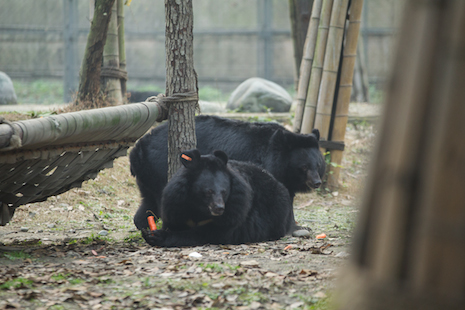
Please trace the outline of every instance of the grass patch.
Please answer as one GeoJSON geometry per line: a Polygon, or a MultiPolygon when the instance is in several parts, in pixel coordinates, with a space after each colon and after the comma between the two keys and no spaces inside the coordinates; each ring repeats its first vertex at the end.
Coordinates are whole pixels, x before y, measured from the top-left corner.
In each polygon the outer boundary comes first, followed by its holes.
{"type": "Polygon", "coordinates": [[[16,289],[29,288],[32,286],[33,282],[34,281],[24,278],[17,278],[15,279],[6,281],[6,282],[0,285],[0,289],[3,290],[16,289]]]}
{"type": "Polygon", "coordinates": [[[14,79],[13,82],[16,94],[18,99],[18,103],[23,104],[50,104],[63,103],[63,82],[59,80],[54,80],[40,79],[32,81],[22,80],[18,80],[14,79]]]}
{"type": "Polygon", "coordinates": [[[13,261],[15,260],[19,260],[30,259],[31,257],[31,255],[22,251],[10,251],[12,252],[5,253],[2,255],[6,258],[13,261]]]}
{"type": "Polygon", "coordinates": [[[124,242],[129,243],[138,243],[142,244],[146,242],[145,241],[142,236],[140,232],[141,231],[137,231],[137,232],[130,233],[129,235],[124,238],[124,242]]]}
{"type": "Polygon", "coordinates": [[[229,94],[225,94],[220,90],[210,86],[204,86],[199,89],[199,98],[200,100],[209,101],[215,101],[219,102],[223,101],[227,101],[229,97],[229,94]]]}

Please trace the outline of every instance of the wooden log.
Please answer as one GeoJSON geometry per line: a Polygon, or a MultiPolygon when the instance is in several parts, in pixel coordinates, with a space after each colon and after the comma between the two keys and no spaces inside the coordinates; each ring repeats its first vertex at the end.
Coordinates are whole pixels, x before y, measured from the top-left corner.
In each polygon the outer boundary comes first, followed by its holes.
{"type": "MultiPolygon", "coordinates": [[[[42,146],[49,146],[63,144],[95,142],[114,140],[131,139],[137,138],[143,135],[158,119],[161,112],[161,108],[158,103],[150,102],[146,102],[119,106],[54,115],[42,118],[14,122],[12,125],[18,128],[19,132],[22,136],[22,145],[21,149],[33,149],[42,146]]],[[[12,135],[11,126],[6,124],[0,124],[0,142],[12,135]]],[[[0,155],[2,150],[0,147],[0,155]]]]}
{"type": "Polygon", "coordinates": [[[296,97],[293,105],[296,107],[293,127],[293,131],[298,133],[301,129],[305,103],[307,94],[315,49],[322,5],[323,0],[315,0],[312,9],[312,13],[307,32],[302,60],[300,64],[300,75],[298,81],[298,85],[296,97]]]}
{"type": "Polygon", "coordinates": [[[333,4],[331,19],[326,50],[323,70],[318,101],[314,127],[319,129],[321,139],[328,140],[331,120],[331,116],[336,88],[336,84],[338,76],[341,53],[343,43],[344,31],[347,13],[348,4],[349,0],[335,0],[333,4]]]}
{"type": "Polygon", "coordinates": [[[327,42],[329,26],[333,4],[333,0],[323,0],[321,12],[316,45],[308,89],[306,97],[301,129],[301,133],[310,134],[314,126],[314,121],[322,73],[327,42]]]}
{"type": "MultiPolygon", "coordinates": [[[[352,0],[349,10],[350,16],[344,48],[339,87],[334,120],[332,129],[331,140],[336,141],[344,141],[345,137],[346,128],[348,120],[349,106],[351,94],[354,67],[356,59],[357,45],[361,21],[361,16],[363,4],[363,0],[352,0]]],[[[330,165],[327,184],[332,191],[338,187],[338,183],[343,153],[338,150],[331,151],[331,162],[337,165],[330,165]]]]}
{"type": "Polygon", "coordinates": [[[465,146],[462,142],[465,138],[465,87],[465,64],[463,60],[465,48],[465,1],[445,0],[432,2],[427,0],[411,0],[406,3],[406,13],[400,33],[400,45],[390,83],[382,126],[367,184],[358,226],[355,234],[350,285],[347,301],[341,309],[465,309],[465,271],[465,245],[464,241],[465,219],[465,164],[465,146]]]}

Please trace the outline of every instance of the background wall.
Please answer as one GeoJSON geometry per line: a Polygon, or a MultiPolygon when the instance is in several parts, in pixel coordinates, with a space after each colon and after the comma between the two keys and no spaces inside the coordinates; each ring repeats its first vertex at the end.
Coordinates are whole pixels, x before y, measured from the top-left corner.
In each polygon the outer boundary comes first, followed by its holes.
{"type": "MultiPolygon", "coordinates": [[[[194,58],[196,70],[199,76],[199,86],[210,86],[227,92],[233,89],[242,81],[253,76],[265,77],[291,89],[294,81],[293,53],[290,32],[288,0],[194,0],[194,58]]],[[[43,79],[62,80],[66,70],[74,71],[75,78],[71,84],[76,84],[78,71],[82,60],[90,23],[91,9],[90,1],[80,0],[2,0],[0,4],[0,71],[6,72],[14,80],[25,80],[43,79]],[[76,23],[72,22],[72,16],[76,16],[76,23]],[[75,51],[70,57],[69,51],[75,51]]],[[[164,0],[134,0],[129,7],[125,6],[125,17],[127,68],[129,76],[128,87],[137,87],[141,85],[155,85],[163,89],[165,81],[164,40],[164,0]]],[[[387,75],[391,56],[394,46],[393,41],[394,27],[400,19],[403,0],[365,0],[364,22],[362,26],[362,32],[370,82],[376,84],[382,83],[387,75]]]]}

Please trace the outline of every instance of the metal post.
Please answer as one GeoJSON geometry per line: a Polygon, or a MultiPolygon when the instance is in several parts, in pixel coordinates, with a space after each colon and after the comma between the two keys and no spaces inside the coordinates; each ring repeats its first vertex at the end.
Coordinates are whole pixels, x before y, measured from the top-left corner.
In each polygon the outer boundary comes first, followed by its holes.
{"type": "Polygon", "coordinates": [[[258,63],[257,65],[258,75],[266,79],[271,80],[273,79],[274,72],[273,63],[273,27],[272,23],[273,17],[273,4],[272,0],[260,0],[258,3],[258,17],[260,29],[259,35],[260,41],[260,47],[262,47],[258,49],[258,63]]]}
{"type": "Polygon", "coordinates": [[[64,14],[63,13],[64,21],[64,30],[63,35],[65,55],[64,58],[65,62],[64,75],[64,85],[63,100],[67,103],[72,101],[72,95],[76,92],[78,85],[78,76],[77,53],[78,27],[78,0],[63,0],[64,14]]]}
{"type": "MultiPolygon", "coordinates": [[[[368,0],[365,0],[363,4],[362,13],[362,34],[363,44],[362,49],[363,47],[365,59],[369,58],[368,57],[368,8],[368,0]]],[[[368,71],[368,62],[366,62],[367,69],[368,71]]]]}

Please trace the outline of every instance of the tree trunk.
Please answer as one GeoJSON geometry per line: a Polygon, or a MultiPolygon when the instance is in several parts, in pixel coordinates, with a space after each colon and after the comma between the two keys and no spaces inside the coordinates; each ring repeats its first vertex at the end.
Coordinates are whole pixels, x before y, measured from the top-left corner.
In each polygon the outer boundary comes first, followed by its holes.
{"type": "Polygon", "coordinates": [[[103,79],[105,92],[107,101],[114,105],[119,105],[123,103],[120,78],[117,77],[119,73],[119,46],[118,42],[117,7],[117,3],[115,2],[112,7],[112,11],[108,29],[107,39],[103,51],[103,62],[104,70],[101,74],[103,79]]]}
{"type": "MultiPolygon", "coordinates": [[[[185,94],[191,92],[198,93],[197,84],[197,77],[194,69],[193,58],[193,15],[192,0],[165,0],[165,21],[166,25],[165,34],[166,64],[166,96],[168,97],[178,94],[185,94]]],[[[190,100],[188,101],[173,102],[169,104],[168,127],[168,180],[176,172],[181,165],[179,158],[181,152],[196,147],[195,124],[194,118],[196,106],[199,100],[190,100]]]]}
{"type": "Polygon", "coordinates": [[[101,66],[103,54],[103,49],[106,41],[108,26],[111,16],[111,9],[115,1],[116,0],[96,0],[94,15],[87,41],[85,53],[81,68],[78,98],[76,104],[81,103],[86,106],[91,107],[93,106],[100,96],[100,80],[101,66]]]}
{"type": "MultiPolygon", "coordinates": [[[[119,67],[121,71],[126,71],[126,63],[125,42],[124,19],[124,0],[117,0],[117,20],[118,34],[119,56],[119,67]]],[[[127,96],[126,79],[122,78],[121,80],[121,88],[123,103],[127,103],[127,96]]]]}
{"type": "Polygon", "coordinates": [[[300,70],[301,63],[303,56],[304,46],[307,34],[307,30],[309,26],[310,17],[312,12],[312,8],[314,0],[289,0],[289,6],[291,26],[291,31],[293,42],[294,51],[295,69],[295,88],[299,84],[300,70]]]}

